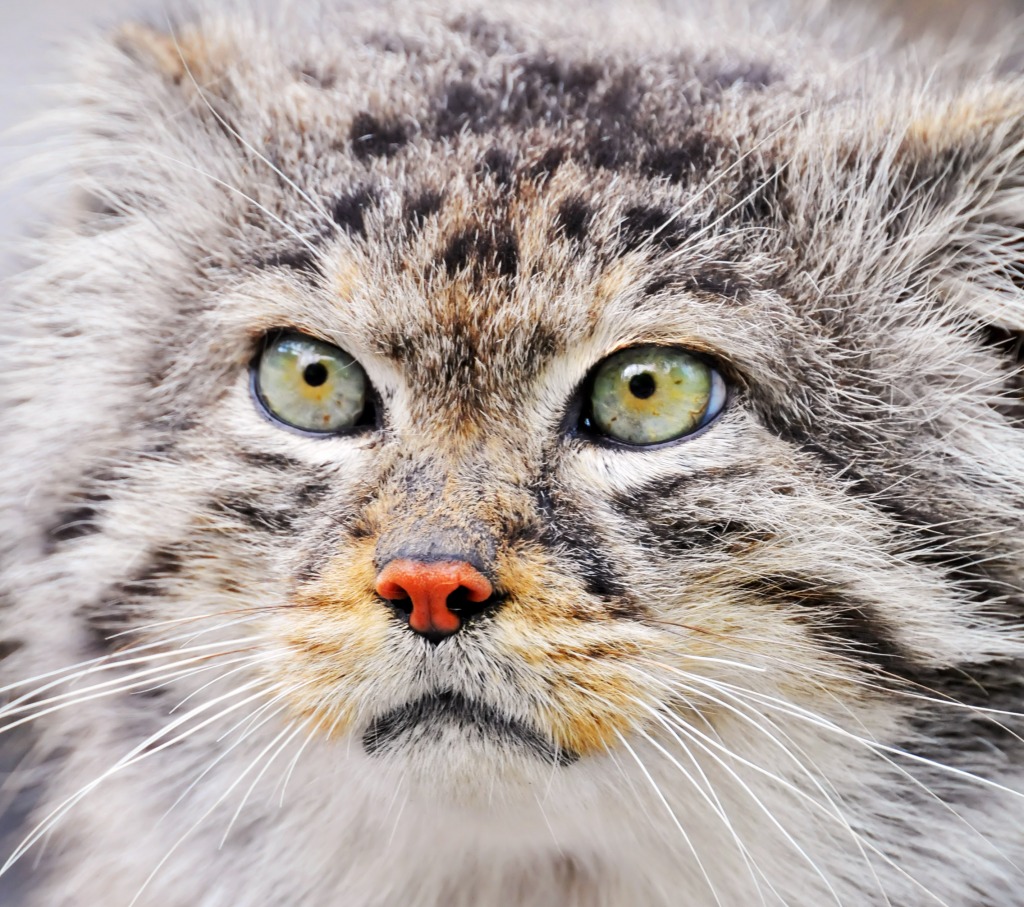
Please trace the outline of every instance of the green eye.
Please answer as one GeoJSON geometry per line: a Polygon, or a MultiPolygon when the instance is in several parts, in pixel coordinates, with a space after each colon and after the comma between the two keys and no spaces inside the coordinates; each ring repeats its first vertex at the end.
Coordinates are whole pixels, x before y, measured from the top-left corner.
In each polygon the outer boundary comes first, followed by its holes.
{"type": "Polygon", "coordinates": [[[594,374],[589,405],[588,427],[610,438],[633,445],[652,445],[680,438],[697,431],[721,411],[726,399],[726,387],[721,375],[703,359],[683,349],[657,346],[642,346],[622,350],[600,363],[594,374]]]}
{"type": "Polygon", "coordinates": [[[299,333],[289,332],[274,337],[263,351],[254,369],[254,387],[257,398],[267,412],[277,420],[298,429],[321,434],[339,433],[367,423],[369,382],[363,369],[351,356],[334,346],[299,333]]]}

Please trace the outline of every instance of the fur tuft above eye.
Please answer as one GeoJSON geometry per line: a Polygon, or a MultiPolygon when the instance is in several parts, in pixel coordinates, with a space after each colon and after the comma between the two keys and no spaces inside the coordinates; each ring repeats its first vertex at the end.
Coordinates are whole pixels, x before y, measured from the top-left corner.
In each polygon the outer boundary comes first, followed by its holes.
{"type": "Polygon", "coordinates": [[[281,332],[268,338],[262,351],[253,366],[252,388],[258,407],[275,421],[304,432],[321,435],[343,434],[374,423],[370,383],[363,368],[346,352],[330,344],[296,332],[281,332]]]}
{"type": "Polygon", "coordinates": [[[592,432],[621,443],[637,446],[650,446],[681,439],[692,434],[709,423],[725,406],[727,391],[724,380],[718,371],[700,356],[684,349],[649,345],[621,350],[599,363],[590,380],[583,425],[592,432]]]}

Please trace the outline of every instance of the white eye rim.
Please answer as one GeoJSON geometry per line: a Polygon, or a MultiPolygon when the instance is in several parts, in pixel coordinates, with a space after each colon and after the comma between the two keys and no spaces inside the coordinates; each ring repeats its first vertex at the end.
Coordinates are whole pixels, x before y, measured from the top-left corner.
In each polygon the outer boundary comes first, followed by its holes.
{"type": "Polygon", "coordinates": [[[654,451],[693,440],[702,435],[718,421],[728,410],[733,398],[733,386],[727,381],[717,360],[698,350],[676,344],[639,343],[616,349],[601,358],[592,366],[576,394],[570,412],[566,434],[575,439],[584,441],[591,445],[632,452],[654,451]],[[595,381],[602,367],[612,358],[625,352],[653,348],[684,353],[703,362],[710,370],[712,387],[705,413],[699,425],[691,431],[665,440],[645,444],[627,441],[606,433],[595,425],[592,409],[592,397],[595,381]]]}
{"type": "Polygon", "coordinates": [[[380,397],[362,364],[346,350],[320,338],[292,328],[282,328],[266,332],[260,340],[257,349],[250,361],[248,387],[255,409],[264,419],[275,427],[301,436],[318,440],[329,438],[360,437],[380,427],[380,397]],[[295,337],[331,347],[344,354],[362,371],[365,382],[365,397],[363,410],[353,425],[348,427],[320,431],[304,428],[287,421],[274,412],[261,387],[260,374],[260,365],[264,356],[275,344],[288,337],[295,337]]]}

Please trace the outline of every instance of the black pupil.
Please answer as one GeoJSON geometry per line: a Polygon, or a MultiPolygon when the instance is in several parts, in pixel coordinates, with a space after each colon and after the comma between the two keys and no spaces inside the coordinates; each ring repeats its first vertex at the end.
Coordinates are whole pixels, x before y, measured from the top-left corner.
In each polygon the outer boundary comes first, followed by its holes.
{"type": "Polygon", "coordinates": [[[656,389],[656,381],[652,374],[646,372],[635,375],[629,379],[629,388],[631,393],[636,397],[640,399],[646,399],[653,395],[656,389]]]}
{"type": "Polygon", "coordinates": [[[306,366],[303,372],[304,381],[309,385],[313,387],[321,386],[328,379],[328,371],[325,365],[317,361],[306,366]]]}

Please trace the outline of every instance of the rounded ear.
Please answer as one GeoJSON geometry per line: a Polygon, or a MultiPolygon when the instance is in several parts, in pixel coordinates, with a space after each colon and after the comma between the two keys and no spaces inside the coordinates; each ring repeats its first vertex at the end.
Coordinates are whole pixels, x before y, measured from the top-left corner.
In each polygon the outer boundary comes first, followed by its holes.
{"type": "Polygon", "coordinates": [[[115,46],[130,59],[148,71],[156,73],[175,85],[180,85],[194,80],[202,85],[215,72],[217,59],[224,56],[226,49],[221,42],[216,42],[209,34],[190,24],[169,26],[170,31],[162,31],[147,25],[131,22],[119,27],[113,36],[115,46]]]}
{"type": "Polygon", "coordinates": [[[998,333],[1024,333],[1024,84],[990,90],[982,97],[971,95],[958,98],[944,109],[913,120],[904,141],[910,165],[918,175],[933,171],[932,191],[940,208],[937,228],[948,227],[937,232],[932,260],[938,265],[936,289],[946,298],[970,312],[998,333]]]}
{"type": "Polygon", "coordinates": [[[908,188],[906,199],[919,193],[930,212],[914,226],[922,233],[915,243],[915,266],[920,280],[948,306],[953,314],[977,325],[978,334],[994,351],[1006,357],[1008,374],[1004,408],[1024,425],[1024,82],[968,90],[943,106],[919,113],[906,127],[900,157],[908,188]]]}

